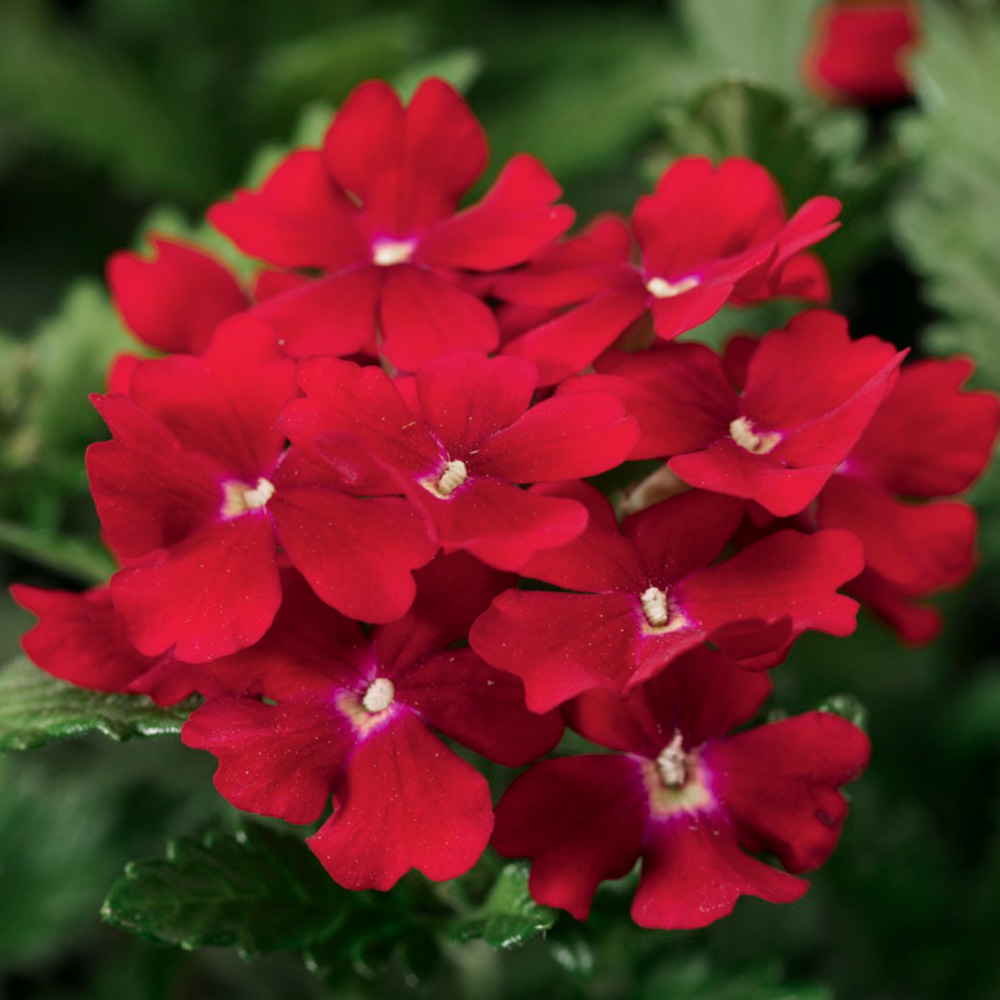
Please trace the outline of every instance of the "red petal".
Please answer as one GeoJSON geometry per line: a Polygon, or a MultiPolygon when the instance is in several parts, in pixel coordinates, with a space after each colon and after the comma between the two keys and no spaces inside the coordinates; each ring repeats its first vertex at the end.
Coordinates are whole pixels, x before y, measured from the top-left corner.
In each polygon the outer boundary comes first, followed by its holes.
{"type": "Polygon", "coordinates": [[[925,603],[916,602],[914,595],[908,594],[871,571],[866,571],[844,588],[854,597],[861,601],[896,631],[903,642],[912,645],[922,645],[933,641],[941,632],[943,625],[942,613],[936,608],[925,603]]]}
{"type": "Polygon", "coordinates": [[[569,724],[587,738],[601,745],[654,759],[679,730],[688,749],[697,748],[710,739],[728,734],[733,728],[746,722],[758,711],[772,688],[766,675],[749,673],[722,654],[703,645],[686,653],[652,679],[637,687],[623,700],[607,691],[585,691],[568,709],[569,724]]]}
{"type": "Polygon", "coordinates": [[[414,256],[415,262],[426,262],[434,265],[483,271],[498,270],[519,264],[563,233],[572,224],[574,213],[569,207],[551,205],[562,194],[561,189],[541,163],[533,157],[521,154],[507,164],[483,199],[477,204],[435,226],[419,243],[414,256]]]}
{"type": "Polygon", "coordinates": [[[389,889],[412,867],[436,882],[459,876],[475,864],[487,844],[494,823],[488,784],[482,776],[439,741],[411,713],[400,712],[365,739],[349,760],[344,780],[336,790],[336,812],[307,842],[334,880],[348,889],[389,889]]]}
{"type": "Polygon", "coordinates": [[[469,634],[470,646],[490,664],[519,676],[524,681],[527,704],[532,711],[542,713],[591,688],[601,687],[621,693],[636,667],[640,612],[637,598],[624,594],[561,594],[512,590],[500,595],[474,625],[469,634]]]}
{"type": "Polygon", "coordinates": [[[596,887],[603,880],[623,877],[631,870],[643,847],[646,823],[646,794],[641,773],[635,761],[627,757],[607,755],[560,758],[543,762],[515,780],[498,805],[493,847],[505,857],[529,856],[533,862],[529,886],[532,895],[539,903],[568,910],[578,920],[586,919],[596,887]]]}
{"type": "Polygon", "coordinates": [[[802,67],[808,81],[823,97],[874,104],[896,101],[910,93],[908,59],[919,38],[919,6],[907,0],[887,0],[877,3],[855,3],[839,0],[824,5],[816,24],[814,38],[802,67]]]}
{"type": "Polygon", "coordinates": [[[322,814],[335,780],[353,746],[353,732],[349,723],[335,707],[330,693],[299,696],[272,707],[250,698],[227,696],[213,699],[195,711],[183,726],[182,737],[185,746],[212,752],[220,761],[213,781],[220,794],[237,808],[299,824],[313,823],[322,814]]]}
{"type": "Polygon", "coordinates": [[[206,456],[185,451],[172,435],[125,396],[115,395],[91,398],[115,436],[113,441],[96,443],[87,448],[86,463],[94,501],[108,543],[122,556],[135,557],[175,544],[218,518],[224,499],[221,484],[227,478],[225,470],[206,456]]]}
{"type": "Polygon", "coordinates": [[[628,456],[638,436],[638,427],[615,396],[601,392],[581,393],[550,397],[534,406],[510,426],[495,433],[481,445],[475,467],[513,483],[554,482],[592,476],[617,466],[628,456]]]}
{"type": "Polygon", "coordinates": [[[734,285],[728,282],[703,285],[669,298],[650,298],[650,304],[655,332],[660,339],[668,341],[706,322],[720,311],[733,294],[734,285]]]}
{"type": "Polygon", "coordinates": [[[383,336],[382,351],[387,359],[401,371],[414,371],[450,350],[465,349],[488,352],[497,348],[499,332],[491,310],[475,297],[435,272],[408,265],[396,265],[385,269],[379,313],[383,336]]]}
{"type": "Polygon", "coordinates": [[[717,557],[732,538],[743,519],[744,503],[733,498],[689,490],[627,518],[622,525],[622,534],[631,542],[648,572],[650,582],[662,586],[675,582],[695,571],[703,569],[717,557]]]}
{"type": "Polygon", "coordinates": [[[632,239],[627,222],[618,215],[601,215],[587,226],[583,234],[541,251],[530,263],[528,267],[500,277],[493,288],[497,297],[520,305],[547,308],[554,308],[589,299],[615,286],[638,284],[638,274],[630,262],[632,239]]]}
{"type": "Polygon", "coordinates": [[[596,366],[601,375],[583,377],[561,386],[559,391],[579,391],[587,386],[612,392],[623,400],[628,412],[636,417],[640,427],[640,439],[629,458],[635,459],[664,457],[700,450],[718,437],[727,434],[730,422],[738,413],[736,393],[726,378],[719,356],[702,344],[663,344],[636,355],[612,351],[599,358],[596,366]]]}
{"type": "Polygon", "coordinates": [[[456,351],[427,365],[415,376],[420,408],[426,421],[451,457],[472,461],[470,457],[488,436],[514,423],[529,407],[537,382],[537,374],[532,366],[518,359],[501,357],[489,359],[480,354],[467,351],[456,351]]]}
{"type": "Polygon", "coordinates": [[[674,280],[703,273],[710,267],[731,284],[763,262],[772,252],[773,242],[784,222],[782,199],[776,183],[762,166],[742,158],[725,159],[716,169],[706,158],[686,157],[675,161],[661,178],[653,195],[640,198],[633,215],[633,229],[642,248],[646,273],[674,280]]]}
{"type": "Polygon", "coordinates": [[[371,645],[365,637],[359,623],[340,614],[317,597],[299,573],[289,568],[281,571],[282,602],[272,625],[262,639],[252,646],[209,664],[211,671],[229,693],[260,695],[279,701],[311,691],[328,691],[332,684],[363,689],[370,675],[372,658],[371,645]]]}
{"type": "Polygon", "coordinates": [[[131,379],[131,397],[143,408],[162,421],[184,447],[218,461],[232,476],[252,486],[260,475],[268,476],[285,444],[284,434],[277,426],[277,417],[282,405],[295,395],[294,364],[280,353],[272,333],[253,316],[234,317],[218,329],[208,350],[202,357],[174,356],[138,364],[131,379]]]}
{"type": "Polygon", "coordinates": [[[117,611],[135,647],[148,656],[156,656],[173,647],[174,656],[188,662],[202,662],[224,656],[258,641],[272,622],[281,598],[275,555],[274,533],[269,520],[264,514],[250,513],[205,527],[151,562],[120,571],[111,579],[111,591],[117,611]]]}
{"type": "Polygon", "coordinates": [[[258,192],[239,190],[232,201],[216,203],[208,212],[209,221],[247,254],[283,268],[312,267],[331,270],[370,259],[370,248],[363,236],[358,221],[358,209],[327,175],[320,152],[301,149],[285,158],[263,184],[258,192]]]}
{"type": "Polygon", "coordinates": [[[642,288],[627,285],[607,291],[528,332],[505,345],[503,353],[525,358],[539,368],[539,385],[552,385],[587,368],[601,352],[608,348],[625,329],[646,311],[646,294],[642,288]]]}
{"type": "Polygon", "coordinates": [[[517,767],[527,764],[553,748],[564,730],[559,713],[536,714],[526,709],[522,684],[512,675],[489,667],[470,649],[455,649],[432,656],[409,668],[393,674],[398,699],[417,712],[426,723],[451,739],[504,766],[517,767]]]}
{"type": "MultiPolygon", "coordinates": [[[[377,366],[363,366],[331,358],[316,358],[301,362],[297,368],[298,383],[308,398],[291,401],[282,411],[281,424],[298,447],[314,451],[318,439],[324,435],[341,433],[353,436],[378,459],[413,478],[433,472],[441,462],[441,447],[415,417],[388,376],[377,366]]],[[[398,492],[394,484],[381,492],[398,492]]],[[[318,453],[324,455],[330,450],[320,447],[318,453]]]]}
{"type": "Polygon", "coordinates": [[[269,297],[254,309],[254,314],[260,317],[276,335],[279,346],[291,357],[301,358],[324,354],[342,356],[356,353],[374,341],[376,330],[376,310],[380,284],[380,270],[374,266],[362,266],[295,286],[285,292],[269,297]]]}
{"type": "Polygon", "coordinates": [[[894,584],[911,593],[922,593],[959,583],[971,573],[975,561],[976,513],[966,504],[941,502],[918,505],[899,502],[878,486],[869,484],[855,477],[835,475],[818,497],[816,522],[822,527],[847,529],[858,535],[864,545],[866,566],[894,584]]]}
{"type": "Polygon", "coordinates": [[[406,615],[377,629],[373,634],[373,641],[377,643],[379,664],[388,672],[410,665],[428,652],[436,651],[466,638],[473,622],[489,605],[496,595],[517,583],[513,574],[498,571],[485,565],[466,553],[457,552],[449,555],[440,555],[426,566],[416,571],[417,596],[406,615]]]}
{"type": "Polygon", "coordinates": [[[486,478],[472,477],[448,498],[438,498],[426,491],[426,499],[418,498],[433,523],[437,539],[447,551],[463,549],[490,565],[503,570],[519,571],[537,551],[566,544],[585,529],[587,518],[586,511],[575,501],[533,494],[506,483],[486,478]]]}
{"type": "Polygon", "coordinates": [[[903,367],[897,382],[862,435],[849,459],[892,493],[919,496],[948,496],[965,490],[983,470],[992,451],[1000,421],[1000,402],[993,393],[961,391],[961,386],[971,373],[972,365],[965,359],[939,360],[921,360],[903,367]]]}
{"type": "Polygon", "coordinates": [[[783,265],[773,265],[767,281],[748,296],[733,295],[732,305],[743,305],[775,298],[794,298],[817,304],[828,303],[831,297],[831,290],[827,269],[821,258],[811,253],[801,252],[794,255],[783,265]]]}
{"type": "MultiPolygon", "coordinates": [[[[709,632],[736,622],[773,622],[788,615],[791,619],[793,638],[808,628],[842,636],[852,633],[856,626],[857,604],[853,601],[834,592],[837,588],[860,573],[863,567],[863,551],[856,537],[849,532],[830,530],[807,536],[794,531],[783,531],[765,538],[727,561],[684,579],[675,589],[676,599],[685,612],[709,632]]],[[[733,634],[723,651],[737,660],[746,654],[736,647],[733,634]]]]}
{"type": "Polygon", "coordinates": [[[825,712],[813,712],[740,733],[707,746],[703,760],[712,773],[712,789],[736,826],[742,843],[752,850],[769,850],[777,854],[784,866],[794,873],[814,868],[823,863],[835,847],[848,806],[837,788],[857,777],[868,763],[869,741],[863,732],[844,719],[825,712]]]}
{"type": "Polygon", "coordinates": [[[460,95],[442,79],[425,80],[405,110],[389,85],[382,81],[369,81],[356,88],[342,104],[325,139],[323,155],[332,176],[345,188],[360,197],[375,229],[393,237],[410,237],[450,212],[459,198],[484,169],[487,156],[486,140],[482,129],[460,95]]]}
{"type": "MultiPolygon", "coordinates": [[[[96,588],[81,594],[16,585],[11,587],[11,595],[19,605],[39,617],[39,623],[24,635],[22,642],[25,652],[34,663],[51,675],[92,690],[111,692],[125,691],[136,681],[156,670],[160,660],[144,656],[128,641],[124,629],[115,612],[108,587],[96,588]]],[[[174,704],[199,689],[200,669],[176,663],[177,683],[151,692],[158,704],[174,704]]]]}
{"type": "Polygon", "coordinates": [[[147,260],[132,252],[118,252],[108,262],[107,276],[112,296],[125,324],[140,340],[162,351],[200,353],[207,347],[213,330],[223,319],[248,307],[247,298],[239,284],[230,272],[212,256],[177,242],[155,237],[151,240],[155,251],[152,259],[147,260]]]}
{"type": "Polygon", "coordinates": [[[789,903],[801,898],[808,888],[807,883],[754,859],[740,851],[732,830],[721,817],[705,813],[681,813],[653,825],[643,855],[642,877],[630,913],[639,926],[664,929],[685,929],[703,927],[729,914],[740,896],[753,895],[776,903],[789,903]]]}
{"type": "Polygon", "coordinates": [[[580,483],[532,488],[531,493],[571,498],[584,505],[588,513],[588,523],[585,531],[565,546],[537,553],[523,569],[523,574],[569,590],[598,592],[615,590],[638,595],[648,586],[647,572],[634,547],[621,535],[615,513],[609,501],[596,488],[580,483]]]}
{"type": "Polygon", "coordinates": [[[771,455],[797,467],[839,464],[848,454],[890,388],[892,378],[904,354],[874,336],[851,341],[844,318],[828,311],[812,310],[795,317],[784,330],[773,331],[763,338],[749,363],[743,410],[758,429],[784,431],[788,436],[771,455]]]}
{"type": "Polygon", "coordinates": [[[281,544],[295,567],[303,574],[319,597],[345,615],[365,622],[382,623],[400,617],[409,607],[416,592],[411,570],[431,560],[438,546],[428,539],[422,518],[405,500],[394,498],[356,498],[343,493],[340,482],[332,473],[293,448],[287,453],[274,478],[275,493],[268,506],[272,514],[281,544]]]}
{"type": "Polygon", "coordinates": [[[755,455],[736,444],[731,438],[726,437],[716,441],[705,450],[671,458],[667,464],[675,474],[690,485],[705,490],[756,501],[777,517],[788,517],[800,512],[814,500],[835,469],[835,464],[816,465],[808,468],[788,468],[773,454],[755,455]]]}

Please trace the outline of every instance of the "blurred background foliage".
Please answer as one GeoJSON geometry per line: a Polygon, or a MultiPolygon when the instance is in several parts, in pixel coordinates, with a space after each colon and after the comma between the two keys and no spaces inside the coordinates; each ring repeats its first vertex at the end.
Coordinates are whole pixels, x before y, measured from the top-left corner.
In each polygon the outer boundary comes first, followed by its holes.
{"type": "MultiPolygon", "coordinates": [[[[754,156],[779,176],[794,207],[813,194],[832,193],[844,200],[844,228],[823,247],[836,299],[857,333],[874,333],[922,353],[967,353],[978,359],[977,385],[1000,389],[1000,123],[994,95],[1000,56],[1000,6],[990,0],[924,0],[922,45],[914,63],[916,100],[876,112],[825,106],[802,82],[800,63],[817,5],[809,0],[581,0],[553,3],[536,0],[294,0],[3,0],[0,10],[0,567],[5,581],[76,587],[102,580],[110,572],[86,489],[81,451],[102,431],[87,402],[115,352],[129,345],[102,286],[103,261],[151,228],[222,244],[197,221],[207,205],[263,170],[292,142],[317,140],[337,102],[362,78],[382,75],[408,91],[425,75],[443,75],[464,90],[492,139],[492,172],[515,150],[536,152],[560,179],[582,223],[601,210],[627,211],[672,157],[688,153],[754,156]]],[[[210,787],[211,761],[166,737],[119,746],[98,735],[0,757],[0,1000],[244,998],[419,995],[700,1000],[991,1000],[1000,995],[1000,654],[995,634],[1000,588],[1000,476],[992,472],[973,491],[983,517],[981,567],[963,591],[940,598],[947,622],[942,639],[922,650],[903,649],[880,624],[866,619],[853,640],[808,637],[775,675],[779,708],[799,712],[845,691],[866,705],[874,748],[872,767],[856,787],[842,843],[801,904],[784,908],[743,900],[733,917],[701,932],[641,932],[626,919],[627,896],[615,885],[601,891],[592,922],[580,926],[566,916],[519,948],[495,952],[479,938],[520,939],[553,919],[526,909],[517,871],[482,900],[470,886],[473,917],[443,944],[428,930],[378,935],[402,912],[423,907],[431,922],[443,904],[406,882],[384,905],[358,902],[333,937],[301,955],[240,959],[277,946],[267,925],[220,937],[218,928],[189,927],[173,942],[236,944],[192,952],[146,943],[99,921],[100,903],[129,860],[162,857],[169,838],[184,837],[172,877],[196,877],[204,830],[236,819],[210,787]]],[[[722,315],[705,336],[781,323],[794,308],[784,304],[722,315]]],[[[0,664],[13,657],[30,617],[0,596],[0,664]]],[[[236,863],[277,833],[262,826],[226,844],[236,863]]],[[[140,869],[133,879],[164,875],[162,860],[140,869]]]]}

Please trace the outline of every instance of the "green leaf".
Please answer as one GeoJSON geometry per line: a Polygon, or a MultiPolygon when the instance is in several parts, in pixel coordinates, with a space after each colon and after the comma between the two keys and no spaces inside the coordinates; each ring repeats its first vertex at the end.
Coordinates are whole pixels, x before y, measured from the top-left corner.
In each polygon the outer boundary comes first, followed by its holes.
{"type": "Polygon", "coordinates": [[[430,77],[442,78],[453,85],[460,92],[466,92],[483,70],[483,59],[477,50],[469,48],[460,48],[437,54],[408,66],[394,77],[393,83],[402,100],[408,102],[421,82],[430,77]]]}
{"type": "Polygon", "coordinates": [[[672,1000],[833,1000],[832,990],[817,984],[790,986],[782,982],[781,969],[777,966],[761,966],[733,974],[725,972],[709,961],[705,955],[695,955],[688,958],[670,958],[646,980],[641,996],[643,1000],[651,1000],[668,997],[672,1000]]]}
{"type": "Polygon", "coordinates": [[[593,979],[595,971],[595,956],[589,940],[580,925],[566,921],[560,921],[546,937],[546,944],[556,962],[571,975],[583,980],[593,979]]]}
{"type": "Polygon", "coordinates": [[[133,862],[126,867],[125,875],[113,885],[102,908],[102,917],[111,924],[158,943],[178,946],[187,950],[209,946],[234,946],[244,958],[283,949],[306,947],[333,934],[344,921],[354,895],[335,885],[300,837],[278,833],[264,825],[248,822],[236,834],[212,831],[200,841],[185,836],[170,843],[166,858],[133,862]]]}
{"type": "Polygon", "coordinates": [[[554,925],[557,917],[556,912],[535,902],[528,889],[529,866],[521,861],[504,865],[481,907],[452,926],[450,934],[453,940],[462,941],[480,938],[493,947],[505,949],[521,945],[538,933],[548,930],[554,925]]]}
{"type": "Polygon", "coordinates": [[[6,0],[0,16],[0,105],[34,132],[87,160],[97,160],[118,175],[142,189],[199,200],[221,180],[213,133],[199,107],[175,105],[155,91],[148,70],[127,51],[99,43],[93,34],[72,30],[46,11],[48,5],[22,0],[6,0]]]}
{"type": "Polygon", "coordinates": [[[539,5],[536,12],[515,22],[498,17],[491,23],[491,46],[483,49],[490,69],[488,82],[494,89],[495,107],[483,107],[483,119],[488,123],[494,165],[521,150],[537,154],[560,180],[597,170],[614,169],[648,134],[652,116],[678,77],[677,49],[666,15],[647,16],[625,7],[616,10],[613,18],[580,6],[570,18],[539,5]]]}
{"type": "Polygon", "coordinates": [[[62,536],[0,520],[0,548],[30,560],[39,565],[88,584],[97,584],[107,580],[116,568],[113,561],[106,551],[96,543],[77,538],[62,536]]]}
{"type": "Polygon", "coordinates": [[[822,0],[800,0],[792,4],[784,0],[726,0],[714,3],[701,0],[683,0],[678,6],[680,22],[689,42],[691,73],[696,85],[728,73],[734,73],[792,94],[804,90],[800,64],[808,43],[814,15],[822,0]]]}
{"type": "Polygon", "coordinates": [[[22,656],[0,669],[0,751],[31,749],[55,740],[78,736],[90,732],[99,732],[118,741],[137,736],[150,736],[178,733],[192,706],[186,703],[164,710],[144,696],[101,693],[79,688],[44,673],[22,656]]]}
{"type": "Polygon", "coordinates": [[[838,694],[827,699],[818,706],[818,710],[840,716],[864,731],[868,730],[869,713],[865,705],[855,696],[851,694],[838,694]]]}
{"type": "Polygon", "coordinates": [[[942,318],[925,332],[924,346],[934,353],[968,353],[978,358],[980,381],[1000,387],[1000,341],[996,334],[996,318],[1000,313],[1000,240],[1000,188],[995,181],[1000,170],[1000,133],[993,96],[1000,55],[1000,20],[991,12],[928,4],[922,42],[914,61],[915,83],[921,109],[901,121],[897,136],[917,164],[914,178],[892,219],[896,233],[913,266],[925,280],[924,294],[942,318]]]}
{"type": "MultiPolygon", "coordinates": [[[[23,533],[7,528],[0,546],[85,580],[108,575],[94,570],[97,563],[108,563],[81,547],[75,552],[53,550],[52,559],[44,558],[48,540],[63,548],[59,537],[77,533],[93,535],[96,524],[87,489],[82,453],[86,445],[102,435],[102,422],[88,400],[88,392],[103,390],[107,367],[116,353],[134,346],[124,332],[103,288],[96,281],[86,280],[71,284],[55,315],[41,323],[29,340],[16,346],[13,358],[18,372],[9,382],[0,378],[0,422],[0,518],[27,526],[23,533]]],[[[10,349],[0,342],[0,363],[10,349]]]]}
{"type": "Polygon", "coordinates": [[[375,76],[386,77],[399,72],[412,60],[424,54],[424,32],[418,18],[412,11],[379,14],[339,23],[325,30],[314,30],[299,38],[272,46],[265,50],[254,72],[252,92],[257,101],[270,110],[291,113],[308,101],[322,100],[338,104],[359,80],[375,76]]]}

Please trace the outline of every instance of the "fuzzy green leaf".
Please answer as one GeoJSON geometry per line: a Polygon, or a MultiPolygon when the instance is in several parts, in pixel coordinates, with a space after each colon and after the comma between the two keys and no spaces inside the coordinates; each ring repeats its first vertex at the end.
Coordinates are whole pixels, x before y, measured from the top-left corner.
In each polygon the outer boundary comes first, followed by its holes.
{"type": "Polygon", "coordinates": [[[157,943],[173,945],[189,950],[209,946],[234,946],[244,958],[283,949],[305,947],[334,933],[346,918],[352,894],[334,884],[300,838],[276,832],[259,824],[247,822],[237,834],[212,831],[200,841],[185,836],[170,843],[166,858],[129,863],[124,876],[113,885],[102,908],[102,917],[109,923],[157,943]]]}
{"type": "Polygon", "coordinates": [[[0,751],[31,749],[52,741],[97,731],[118,741],[137,736],[150,736],[178,733],[191,708],[187,703],[164,710],[144,696],[109,694],[78,688],[45,673],[20,656],[0,670],[0,751]]]}
{"type": "Polygon", "coordinates": [[[556,911],[535,902],[528,889],[529,866],[522,861],[504,865],[481,907],[472,914],[454,925],[451,930],[451,937],[458,942],[481,938],[493,947],[505,949],[521,945],[537,933],[548,930],[556,923],[556,911]]]}
{"type": "Polygon", "coordinates": [[[919,167],[893,218],[898,238],[916,271],[925,279],[925,295],[943,317],[926,332],[923,345],[938,354],[967,353],[977,357],[981,381],[1000,387],[1000,342],[996,334],[996,318],[1000,311],[1000,244],[996,235],[1000,227],[1000,190],[995,179],[1000,168],[1000,134],[993,95],[1000,56],[1000,22],[989,10],[928,5],[922,44],[914,62],[915,82],[922,109],[903,120],[898,134],[902,144],[919,167]]]}
{"type": "Polygon", "coordinates": [[[808,44],[815,12],[822,0],[799,0],[795,4],[782,0],[729,0],[708,4],[700,0],[683,0],[678,6],[681,23],[689,39],[693,76],[703,81],[729,73],[734,73],[791,94],[804,88],[800,62],[808,44]]]}

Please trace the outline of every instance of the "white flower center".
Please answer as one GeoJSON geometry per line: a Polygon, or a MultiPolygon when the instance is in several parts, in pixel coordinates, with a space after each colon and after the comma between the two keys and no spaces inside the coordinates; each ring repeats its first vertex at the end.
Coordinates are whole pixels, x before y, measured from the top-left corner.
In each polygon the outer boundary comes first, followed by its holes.
{"type": "Polygon", "coordinates": [[[384,711],[393,704],[395,696],[395,688],[393,683],[389,678],[379,677],[373,681],[364,694],[362,701],[363,708],[370,714],[375,714],[384,711]]]}
{"type": "Polygon", "coordinates": [[[381,266],[390,266],[409,262],[416,247],[416,240],[398,240],[386,238],[381,238],[374,241],[372,247],[372,259],[375,264],[381,266]]]}
{"type": "Polygon", "coordinates": [[[455,459],[447,461],[441,475],[437,480],[429,479],[421,480],[421,484],[432,493],[444,499],[449,496],[468,479],[468,468],[462,459],[455,459]]]}
{"type": "Polygon", "coordinates": [[[669,298],[677,296],[698,287],[702,280],[696,276],[689,276],[673,282],[661,277],[653,277],[646,284],[647,291],[656,298],[669,298]]]}
{"type": "Polygon", "coordinates": [[[669,619],[669,612],[666,592],[654,586],[650,586],[640,597],[641,606],[648,622],[652,626],[658,628],[665,626],[669,619]]]}
{"type": "Polygon", "coordinates": [[[670,789],[681,789],[685,784],[688,777],[688,757],[683,750],[682,745],[683,739],[680,731],[675,731],[672,740],[660,753],[656,759],[656,767],[658,775],[665,786],[670,789]]]}
{"type": "Polygon", "coordinates": [[[264,508],[275,493],[275,486],[264,477],[259,477],[254,487],[238,481],[230,481],[223,485],[224,497],[221,514],[226,518],[234,518],[250,511],[264,508]]]}
{"type": "Polygon", "coordinates": [[[758,432],[751,421],[746,416],[740,416],[732,421],[729,428],[731,438],[741,447],[753,454],[763,455],[772,451],[782,441],[782,434],[778,432],[758,432]]]}

